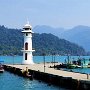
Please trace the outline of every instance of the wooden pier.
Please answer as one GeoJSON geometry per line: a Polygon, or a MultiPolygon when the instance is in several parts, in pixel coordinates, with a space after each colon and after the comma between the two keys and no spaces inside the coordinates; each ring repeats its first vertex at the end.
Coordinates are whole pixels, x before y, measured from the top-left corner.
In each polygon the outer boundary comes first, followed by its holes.
{"type": "Polygon", "coordinates": [[[67,88],[74,90],[90,90],[90,75],[88,74],[84,74],[72,72],[61,70],[59,70],[52,68],[49,67],[52,66],[52,63],[45,63],[45,65],[42,63],[38,64],[28,65],[21,65],[17,64],[13,65],[4,65],[5,69],[8,70],[12,70],[10,71],[15,72],[21,74],[20,72],[22,72],[22,70],[26,70],[26,66],[28,68],[31,74],[33,74],[34,78],[40,80],[47,82],[50,84],[52,84],[67,88]]]}

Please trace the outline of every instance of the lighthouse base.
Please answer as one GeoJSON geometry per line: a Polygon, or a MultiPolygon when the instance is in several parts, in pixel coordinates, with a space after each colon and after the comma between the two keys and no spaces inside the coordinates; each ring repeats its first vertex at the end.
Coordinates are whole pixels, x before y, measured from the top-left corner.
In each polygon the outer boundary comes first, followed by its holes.
{"type": "Polygon", "coordinates": [[[34,64],[34,62],[30,60],[25,60],[21,63],[26,65],[33,64],[34,64]]]}

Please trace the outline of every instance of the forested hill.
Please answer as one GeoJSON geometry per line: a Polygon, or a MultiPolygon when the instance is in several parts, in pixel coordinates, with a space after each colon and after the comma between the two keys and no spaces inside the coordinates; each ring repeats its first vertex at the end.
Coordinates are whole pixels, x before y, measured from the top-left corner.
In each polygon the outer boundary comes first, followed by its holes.
{"type": "Polygon", "coordinates": [[[23,36],[21,32],[21,30],[15,29],[10,29],[3,27],[5,26],[0,26],[0,54],[3,55],[8,55],[17,54],[21,54],[21,51],[20,51],[23,45],[22,46],[23,42],[23,36]]]}
{"type": "MultiPolygon", "coordinates": [[[[53,53],[63,55],[67,54],[76,55],[84,55],[86,54],[84,49],[81,47],[75,44],[70,42],[63,39],[59,39],[59,38],[51,34],[47,34],[43,33],[44,34],[38,34],[34,33],[33,36],[33,48],[35,48],[36,52],[35,50],[34,55],[42,55],[42,53],[47,53],[45,54],[49,55],[53,53]]],[[[0,26],[0,54],[3,55],[22,55],[21,48],[22,50],[23,44],[23,34],[22,34],[20,29],[9,29],[3,26],[0,26]]]]}
{"type": "Polygon", "coordinates": [[[63,39],[59,39],[59,38],[51,34],[47,34],[43,33],[44,34],[34,34],[33,37],[33,48],[34,46],[36,50],[36,54],[42,54],[44,52],[47,54],[52,54],[53,53],[61,55],[69,54],[72,55],[85,55],[85,50],[81,47],[75,44],[70,42],[63,39]]]}

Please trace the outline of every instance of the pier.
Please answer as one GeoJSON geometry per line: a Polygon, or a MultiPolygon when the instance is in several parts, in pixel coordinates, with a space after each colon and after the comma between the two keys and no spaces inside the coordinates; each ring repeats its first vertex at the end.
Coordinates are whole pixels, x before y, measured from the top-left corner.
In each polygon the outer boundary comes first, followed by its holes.
{"type": "MultiPolygon", "coordinates": [[[[22,75],[22,71],[27,69],[25,68],[27,67],[29,71],[33,76],[33,78],[38,80],[40,81],[44,81],[48,83],[50,86],[51,84],[66,88],[73,90],[90,90],[90,75],[88,74],[84,74],[73,72],[66,71],[62,70],[58,70],[54,68],[50,68],[51,65],[52,67],[52,63],[45,63],[45,66],[44,63],[39,63],[41,64],[26,65],[14,64],[16,65],[10,65],[8,64],[4,65],[5,70],[15,73],[19,75],[22,75]]],[[[58,64],[60,63],[55,63],[58,64]]]]}

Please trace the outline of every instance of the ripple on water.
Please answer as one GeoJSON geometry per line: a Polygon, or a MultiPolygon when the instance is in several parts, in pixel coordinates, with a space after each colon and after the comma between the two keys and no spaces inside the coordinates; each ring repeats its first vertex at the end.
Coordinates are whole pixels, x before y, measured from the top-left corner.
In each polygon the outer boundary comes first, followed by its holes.
{"type": "Polygon", "coordinates": [[[67,90],[59,87],[57,87],[52,85],[50,86],[47,84],[43,82],[40,82],[36,80],[33,80],[33,81],[29,79],[17,76],[17,75],[12,74],[5,71],[5,72],[0,74],[0,90],[67,90]]]}

